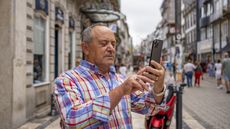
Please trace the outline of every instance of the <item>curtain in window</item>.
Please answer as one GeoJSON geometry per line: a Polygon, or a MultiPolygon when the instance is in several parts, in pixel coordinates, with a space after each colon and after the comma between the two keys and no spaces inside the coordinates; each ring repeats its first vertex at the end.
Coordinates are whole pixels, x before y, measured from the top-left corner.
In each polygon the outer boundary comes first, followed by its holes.
{"type": "Polygon", "coordinates": [[[34,74],[34,83],[38,83],[46,81],[45,80],[45,50],[46,32],[46,23],[44,19],[40,17],[35,17],[34,20],[34,29],[33,33],[34,33],[33,39],[34,43],[34,64],[33,68],[34,74]]]}

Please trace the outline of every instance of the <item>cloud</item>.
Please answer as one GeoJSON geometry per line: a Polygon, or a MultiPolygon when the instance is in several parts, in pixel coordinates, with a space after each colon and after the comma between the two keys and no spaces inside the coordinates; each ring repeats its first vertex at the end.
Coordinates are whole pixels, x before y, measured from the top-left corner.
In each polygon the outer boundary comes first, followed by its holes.
{"type": "Polygon", "coordinates": [[[126,15],[129,28],[131,36],[133,37],[133,42],[135,47],[138,44],[140,44],[141,40],[151,33],[155,30],[155,28],[160,21],[161,19],[160,8],[162,1],[163,0],[121,0],[121,12],[126,15]]]}

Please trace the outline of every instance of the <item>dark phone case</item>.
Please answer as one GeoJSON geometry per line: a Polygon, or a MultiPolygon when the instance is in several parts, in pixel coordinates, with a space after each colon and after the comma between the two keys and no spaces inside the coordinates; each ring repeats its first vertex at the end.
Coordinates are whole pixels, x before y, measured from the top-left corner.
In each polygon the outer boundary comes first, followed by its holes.
{"type": "Polygon", "coordinates": [[[150,62],[152,61],[150,60],[153,60],[159,63],[160,63],[161,53],[163,45],[163,40],[155,39],[152,43],[152,48],[150,58],[149,65],[153,67],[150,62]]]}

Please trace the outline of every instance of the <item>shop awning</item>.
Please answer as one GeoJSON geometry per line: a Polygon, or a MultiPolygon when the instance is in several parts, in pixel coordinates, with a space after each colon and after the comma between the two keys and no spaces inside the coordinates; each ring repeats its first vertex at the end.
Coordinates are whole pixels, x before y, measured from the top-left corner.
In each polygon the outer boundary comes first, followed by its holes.
{"type": "Polygon", "coordinates": [[[119,20],[124,18],[124,15],[118,12],[112,10],[98,9],[87,9],[81,8],[81,12],[82,12],[87,16],[89,17],[91,21],[96,22],[111,22],[119,20]]]}

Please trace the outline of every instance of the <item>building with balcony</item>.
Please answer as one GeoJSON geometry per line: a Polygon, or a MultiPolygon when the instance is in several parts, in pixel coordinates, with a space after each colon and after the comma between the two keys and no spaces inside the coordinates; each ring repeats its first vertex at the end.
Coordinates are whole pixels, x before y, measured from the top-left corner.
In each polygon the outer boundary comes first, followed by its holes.
{"type": "Polygon", "coordinates": [[[197,29],[197,50],[198,60],[203,61],[210,61],[212,56],[212,52],[213,36],[213,30],[211,22],[211,17],[214,11],[214,7],[212,1],[213,0],[199,0],[201,1],[197,1],[197,9],[199,13],[197,15],[198,20],[197,23],[198,28],[197,29]]]}
{"type": "Polygon", "coordinates": [[[160,7],[162,19],[160,25],[163,32],[161,33],[164,35],[163,39],[164,49],[166,49],[168,54],[167,55],[167,59],[165,60],[170,60],[168,61],[173,62],[173,56],[172,51],[171,51],[176,43],[175,38],[176,29],[175,18],[175,0],[165,0],[162,2],[161,9],[160,7]]]}
{"type": "Polygon", "coordinates": [[[213,3],[214,9],[213,13],[210,18],[211,23],[213,27],[213,60],[220,59],[221,59],[223,51],[230,51],[229,44],[229,38],[230,32],[229,34],[230,18],[229,20],[230,11],[229,0],[213,0],[213,3]]]}
{"type": "Polygon", "coordinates": [[[183,27],[184,39],[183,47],[184,45],[184,55],[188,58],[195,60],[196,53],[197,49],[196,42],[196,10],[196,0],[183,0],[184,7],[183,12],[184,23],[183,27]]]}

